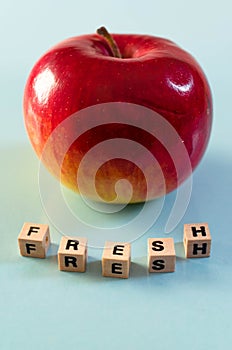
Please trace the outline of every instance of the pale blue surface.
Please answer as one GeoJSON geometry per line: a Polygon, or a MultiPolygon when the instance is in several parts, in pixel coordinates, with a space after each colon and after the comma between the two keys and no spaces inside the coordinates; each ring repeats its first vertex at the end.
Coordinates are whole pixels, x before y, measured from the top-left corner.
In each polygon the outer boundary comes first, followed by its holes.
{"type": "MultiPolygon", "coordinates": [[[[231,213],[232,188],[231,183],[232,166],[231,109],[231,71],[232,50],[231,15],[232,9],[229,1],[223,0],[215,4],[210,1],[193,1],[186,8],[186,1],[178,0],[174,2],[134,1],[101,2],[94,5],[89,1],[41,1],[32,3],[26,0],[18,2],[9,1],[0,3],[1,49],[0,61],[1,71],[1,102],[0,106],[1,120],[0,136],[1,148],[0,161],[1,165],[0,276],[1,285],[0,298],[0,350],[23,349],[139,349],[152,348],[163,349],[231,349],[232,334],[231,319],[232,310],[231,213]],[[47,260],[30,259],[21,257],[18,252],[17,237],[24,221],[48,222],[40,201],[37,179],[38,161],[31,148],[24,130],[22,115],[22,93],[27,76],[34,63],[44,51],[57,42],[67,37],[93,31],[103,23],[113,32],[130,32],[147,33],[171,38],[193,54],[204,68],[213,90],[215,111],[213,132],[206,155],[194,175],[192,196],[186,214],[171,236],[175,239],[178,258],[175,274],[148,275],[146,267],[146,238],[152,235],[160,237],[168,210],[164,212],[154,228],[132,245],[132,266],[130,279],[126,280],[102,278],[100,264],[101,250],[89,249],[89,260],[86,274],[60,273],[57,268],[56,254],[61,235],[51,226],[52,245],[47,260]],[[209,222],[213,241],[212,256],[208,259],[184,260],[181,242],[183,222],[209,222]]],[[[173,202],[174,193],[166,198],[169,205],[173,202]]]]}

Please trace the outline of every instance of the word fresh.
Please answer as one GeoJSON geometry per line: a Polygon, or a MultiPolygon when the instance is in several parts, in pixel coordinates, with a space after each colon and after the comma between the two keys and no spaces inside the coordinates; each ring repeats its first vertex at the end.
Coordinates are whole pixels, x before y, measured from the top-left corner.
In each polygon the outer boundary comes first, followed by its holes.
{"type": "MultiPolygon", "coordinates": [[[[131,260],[131,244],[127,242],[114,242],[106,241],[102,256],[102,275],[107,277],[128,278],[129,276],[131,260]]],[[[22,256],[38,258],[45,258],[50,244],[50,234],[48,225],[30,223],[26,222],[23,226],[21,231],[18,237],[19,249],[22,256]]],[[[87,252],[87,238],[81,237],[73,237],[63,236],[60,242],[58,253],[58,266],[61,271],[86,272],[87,252]]],[[[175,247],[173,238],[148,238],[148,270],[150,273],[173,272],[175,271],[176,258],[175,247]]],[[[183,242],[186,258],[196,258],[209,257],[211,248],[211,237],[208,225],[207,223],[199,223],[197,224],[184,224],[184,229],[183,242]]]]}

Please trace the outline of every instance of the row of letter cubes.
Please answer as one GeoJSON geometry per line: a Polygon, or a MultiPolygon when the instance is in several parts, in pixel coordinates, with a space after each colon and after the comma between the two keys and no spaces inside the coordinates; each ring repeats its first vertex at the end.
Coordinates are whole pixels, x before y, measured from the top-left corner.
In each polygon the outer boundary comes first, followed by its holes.
{"type": "MultiPolygon", "coordinates": [[[[124,278],[128,278],[129,274],[131,258],[131,247],[130,243],[114,242],[106,242],[102,257],[102,272],[103,276],[117,277],[124,278]]],[[[18,237],[19,247],[21,255],[29,257],[45,258],[50,244],[50,235],[48,225],[25,223],[18,237]]],[[[86,268],[87,252],[87,239],[79,237],[69,237],[63,236],[58,251],[58,263],[59,269],[63,271],[84,272],[86,268]]],[[[174,242],[173,238],[148,238],[148,268],[149,272],[174,272],[176,259],[174,242]]],[[[184,224],[184,240],[183,240],[186,258],[192,258],[206,257],[210,256],[211,240],[208,224],[204,223],[200,224],[184,224]]]]}

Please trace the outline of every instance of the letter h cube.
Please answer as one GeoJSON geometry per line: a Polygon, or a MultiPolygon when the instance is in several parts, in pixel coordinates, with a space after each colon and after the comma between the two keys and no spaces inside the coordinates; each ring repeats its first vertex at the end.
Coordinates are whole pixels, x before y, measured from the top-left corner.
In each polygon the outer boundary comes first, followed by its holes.
{"type": "Polygon", "coordinates": [[[207,223],[195,223],[193,224],[185,224],[184,227],[184,244],[185,254],[187,258],[195,258],[208,257],[210,256],[211,244],[211,237],[208,225],[207,223]]]}

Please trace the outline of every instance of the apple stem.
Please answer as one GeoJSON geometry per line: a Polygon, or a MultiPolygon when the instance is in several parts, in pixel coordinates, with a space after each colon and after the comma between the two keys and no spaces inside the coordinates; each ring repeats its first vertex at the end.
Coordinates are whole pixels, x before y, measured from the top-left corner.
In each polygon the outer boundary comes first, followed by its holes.
{"type": "Polygon", "coordinates": [[[98,34],[104,37],[108,43],[111,49],[113,56],[117,58],[122,58],[120,51],[117,44],[111,35],[104,26],[101,27],[97,29],[97,34],[98,34]]]}

